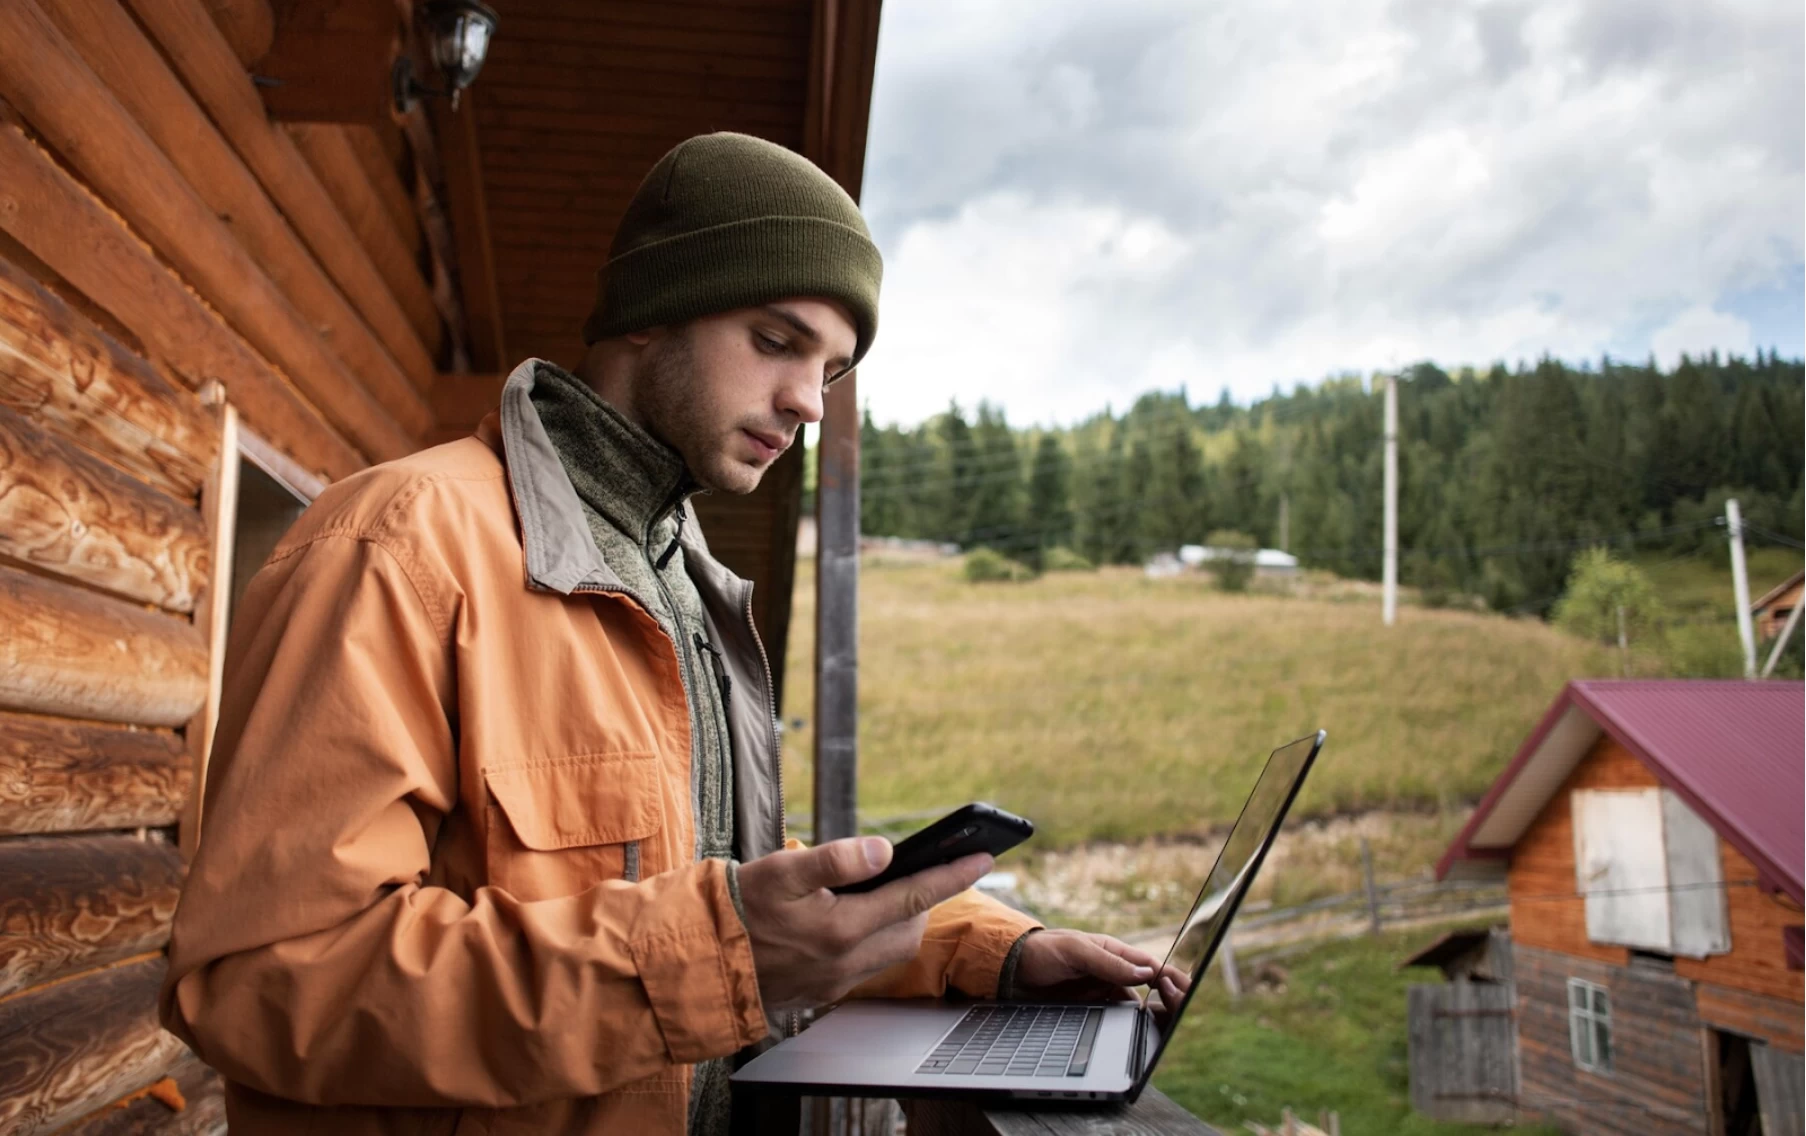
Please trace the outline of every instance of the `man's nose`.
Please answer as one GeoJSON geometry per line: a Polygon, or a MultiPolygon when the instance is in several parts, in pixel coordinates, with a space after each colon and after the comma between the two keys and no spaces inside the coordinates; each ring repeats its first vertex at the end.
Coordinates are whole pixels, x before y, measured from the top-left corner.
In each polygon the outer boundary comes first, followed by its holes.
{"type": "Polygon", "coordinates": [[[823,418],[823,384],[819,378],[805,373],[800,377],[789,380],[779,389],[777,409],[786,416],[794,416],[800,423],[807,424],[818,422],[823,418]]]}

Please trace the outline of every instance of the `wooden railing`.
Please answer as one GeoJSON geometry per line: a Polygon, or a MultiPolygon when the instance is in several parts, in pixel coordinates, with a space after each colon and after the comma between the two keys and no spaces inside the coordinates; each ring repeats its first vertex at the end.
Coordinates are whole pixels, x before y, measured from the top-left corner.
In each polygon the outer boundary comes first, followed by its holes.
{"type": "Polygon", "coordinates": [[[957,1101],[915,1101],[902,1104],[910,1136],[1222,1136],[1154,1088],[1148,1088],[1133,1105],[1102,1108],[1092,1107],[1049,1110],[989,1106],[957,1101]]]}

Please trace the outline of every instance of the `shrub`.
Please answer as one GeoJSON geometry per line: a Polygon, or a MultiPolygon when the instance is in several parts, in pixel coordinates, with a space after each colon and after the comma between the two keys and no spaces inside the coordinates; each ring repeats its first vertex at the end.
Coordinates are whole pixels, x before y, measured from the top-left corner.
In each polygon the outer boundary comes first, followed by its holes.
{"type": "Polygon", "coordinates": [[[1025,566],[988,547],[980,547],[966,554],[963,569],[966,580],[975,583],[1026,580],[1033,577],[1033,572],[1025,566]]]}
{"type": "Polygon", "coordinates": [[[1043,556],[1043,569],[1048,572],[1083,571],[1095,571],[1095,565],[1084,556],[1065,546],[1054,546],[1046,550],[1043,556]]]}
{"type": "Polygon", "coordinates": [[[1644,640],[1654,633],[1662,617],[1662,606],[1648,577],[1635,565],[1616,559],[1603,547],[1584,550],[1575,558],[1564,595],[1552,611],[1554,622],[1573,633],[1598,642],[1615,642],[1619,631],[1619,609],[1623,611],[1624,629],[1628,638],[1644,640]]]}
{"type": "Polygon", "coordinates": [[[1217,554],[1208,562],[1221,590],[1231,592],[1245,591],[1255,569],[1254,558],[1258,545],[1254,538],[1246,534],[1230,530],[1215,530],[1206,535],[1205,545],[1217,554]]]}

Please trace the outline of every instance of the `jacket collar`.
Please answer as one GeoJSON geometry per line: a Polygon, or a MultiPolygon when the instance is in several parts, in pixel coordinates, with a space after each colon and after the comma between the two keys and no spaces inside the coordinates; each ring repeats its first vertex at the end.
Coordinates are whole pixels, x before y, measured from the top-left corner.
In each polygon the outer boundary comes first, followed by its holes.
{"type": "MultiPolygon", "coordinates": [[[[529,358],[518,365],[505,381],[499,407],[480,423],[477,435],[499,453],[508,475],[521,530],[528,586],[568,594],[579,588],[625,589],[623,582],[602,557],[591,534],[583,506],[531,398],[541,360],[529,358]]],[[[685,525],[680,534],[689,573],[699,586],[730,595],[746,582],[712,557],[697,525],[685,525]]]]}

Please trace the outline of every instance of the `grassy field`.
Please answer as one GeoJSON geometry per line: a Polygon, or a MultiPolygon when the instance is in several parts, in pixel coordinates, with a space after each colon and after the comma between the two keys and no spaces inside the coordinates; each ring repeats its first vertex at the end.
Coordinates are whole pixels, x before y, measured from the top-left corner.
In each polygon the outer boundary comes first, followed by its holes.
{"type": "MultiPolygon", "coordinates": [[[[1440,975],[1430,970],[1394,971],[1397,960],[1435,937],[1435,928],[1328,944],[1284,960],[1284,991],[1253,990],[1231,1003],[1213,974],[1207,977],[1153,1082],[1184,1107],[1226,1133],[1242,1131],[1243,1120],[1253,1120],[1277,1127],[1283,1107],[1314,1123],[1320,1109],[1337,1110],[1343,1132],[1353,1136],[1451,1136],[1479,1131],[1471,1126],[1434,1122],[1411,1112],[1408,1098],[1406,988],[1413,983],[1440,981],[1440,975]]],[[[1554,1135],[1554,1128],[1524,1127],[1516,1131],[1554,1135]]]]}
{"type": "MultiPolygon", "coordinates": [[[[1378,808],[1457,814],[1484,790],[1568,677],[1617,673],[1615,655],[1531,620],[1403,607],[1396,628],[1381,628],[1377,601],[1362,593],[1341,600],[1221,593],[1200,577],[1151,581],[1133,569],[1051,575],[1027,583],[971,585],[946,563],[868,566],[862,576],[860,802],[868,817],[909,813],[988,798],[1036,820],[1041,850],[1092,840],[1192,836],[1232,821],[1270,747],[1321,725],[1332,739],[1300,803],[1299,816],[1328,816],[1378,808]]],[[[809,809],[813,591],[812,564],[799,563],[785,711],[787,787],[793,811],[809,809]]]]}
{"type": "MultiPolygon", "coordinates": [[[[1666,672],[1701,676],[1734,677],[1742,675],[1742,653],[1736,625],[1732,577],[1727,552],[1721,550],[1708,554],[1642,556],[1635,561],[1654,585],[1672,622],[1657,659],[1644,661],[1666,672]]],[[[1753,547],[1748,550],[1747,571],[1752,602],[1801,568],[1801,552],[1784,548],[1753,547]]],[[[1800,676],[1806,651],[1806,637],[1796,633],[1787,656],[1778,665],[1776,675],[1800,676]]],[[[1758,665],[1767,661],[1768,649],[1759,644],[1758,665]]]]}

